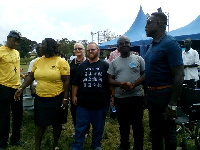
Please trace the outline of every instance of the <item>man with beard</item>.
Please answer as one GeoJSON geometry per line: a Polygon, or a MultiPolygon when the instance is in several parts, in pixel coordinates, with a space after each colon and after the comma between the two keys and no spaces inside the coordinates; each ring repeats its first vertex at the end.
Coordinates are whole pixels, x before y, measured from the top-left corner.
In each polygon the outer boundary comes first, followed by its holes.
{"type": "Polygon", "coordinates": [[[115,87],[114,102],[116,109],[117,113],[117,117],[119,124],[120,135],[121,137],[120,142],[120,146],[117,150],[128,150],[130,147],[129,139],[130,129],[130,125],[132,125],[134,141],[134,150],[143,150],[143,142],[144,132],[142,120],[143,116],[143,98],[142,87],[141,85],[144,81],[144,76],[145,66],[144,59],[139,56],[134,54],[130,55],[130,39],[126,36],[121,36],[117,42],[117,47],[121,55],[113,60],[109,65],[108,74],[109,81],[110,85],[115,87]]]}
{"type": "Polygon", "coordinates": [[[145,57],[145,84],[147,85],[146,96],[149,112],[149,123],[151,131],[152,143],[152,150],[163,150],[163,137],[165,140],[165,150],[176,150],[176,129],[175,120],[177,112],[176,109],[178,100],[179,100],[182,88],[183,76],[183,67],[182,52],[180,46],[175,39],[171,36],[167,35],[165,31],[167,23],[167,18],[165,14],[161,12],[152,13],[146,24],[145,29],[147,37],[152,37],[153,40],[149,48],[145,57]]]}
{"type": "Polygon", "coordinates": [[[101,142],[104,129],[106,115],[108,110],[110,95],[111,95],[108,82],[108,76],[107,72],[109,65],[108,63],[104,61],[99,59],[100,50],[97,44],[92,42],[87,45],[87,54],[88,60],[81,63],[77,69],[72,85],[72,102],[77,106],[76,117],[75,136],[75,140],[72,144],[72,150],[83,150],[83,141],[89,125],[92,124],[93,131],[92,136],[92,141],[91,145],[94,150],[101,150],[101,142]]]}

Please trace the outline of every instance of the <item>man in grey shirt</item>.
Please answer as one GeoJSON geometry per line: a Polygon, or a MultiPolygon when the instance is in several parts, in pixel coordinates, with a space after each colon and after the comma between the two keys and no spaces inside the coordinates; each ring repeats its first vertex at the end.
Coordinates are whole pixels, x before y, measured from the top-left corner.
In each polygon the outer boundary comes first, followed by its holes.
{"type": "Polygon", "coordinates": [[[117,117],[120,127],[119,127],[121,139],[120,137],[120,146],[118,149],[128,150],[130,147],[129,139],[130,129],[130,125],[132,125],[134,141],[134,150],[143,150],[143,142],[144,132],[142,120],[143,116],[143,97],[142,88],[141,84],[143,83],[145,78],[144,76],[145,66],[144,59],[138,55],[130,54],[130,39],[125,36],[121,36],[117,42],[117,47],[121,55],[112,61],[109,66],[108,73],[108,78],[110,85],[115,87],[114,102],[116,109],[117,113],[117,117]]]}

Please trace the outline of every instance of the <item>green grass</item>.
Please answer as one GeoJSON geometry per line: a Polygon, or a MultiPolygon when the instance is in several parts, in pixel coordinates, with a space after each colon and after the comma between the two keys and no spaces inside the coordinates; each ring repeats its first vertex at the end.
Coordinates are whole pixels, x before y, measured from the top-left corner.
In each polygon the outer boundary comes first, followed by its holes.
{"type": "Polygon", "coordinates": [[[23,68],[22,73],[27,73],[29,65],[29,63],[25,65],[24,63],[24,65],[20,65],[20,68],[23,68]]]}
{"type": "MultiPolygon", "coordinates": [[[[34,150],[34,129],[35,129],[33,117],[29,116],[25,110],[24,115],[22,129],[21,136],[21,140],[25,143],[24,147],[8,146],[8,150],[34,150]]],[[[106,119],[106,120],[104,132],[102,142],[102,149],[105,150],[115,150],[120,144],[120,136],[118,127],[119,127],[117,120],[113,123],[109,123],[109,112],[106,119]]],[[[71,115],[69,110],[68,117],[68,122],[64,125],[66,128],[66,130],[62,131],[61,136],[59,142],[60,148],[63,150],[70,150],[71,148],[71,143],[72,143],[74,139],[72,135],[74,132],[74,127],[72,121],[71,115]]],[[[151,150],[151,145],[149,131],[150,133],[148,122],[148,112],[146,109],[144,112],[143,125],[144,123],[144,150],[151,150]]],[[[48,127],[43,138],[42,143],[41,150],[52,150],[52,140],[53,142],[52,128],[48,127]]],[[[90,146],[91,142],[91,135],[92,129],[90,129],[90,136],[84,140],[84,150],[91,150],[90,146]]],[[[188,139],[187,142],[188,150],[196,150],[195,145],[193,140],[188,139]]],[[[20,65],[23,69],[22,73],[27,73],[29,63],[26,65],[20,65]]],[[[130,138],[131,148],[132,148],[134,144],[132,134],[132,129],[130,129],[131,131],[130,138]]],[[[181,139],[181,135],[177,135],[178,142],[178,146],[180,146],[181,139]]]]}
{"type": "MultiPolygon", "coordinates": [[[[120,144],[120,136],[118,127],[119,127],[117,120],[115,122],[111,123],[109,121],[109,112],[106,119],[106,120],[104,132],[102,142],[102,149],[105,150],[115,150],[120,144]]],[[[25,142],[25,143],[24,147],[8,146],[8,150],[34,150],[34,129],[35,129],[33,117],[29,116],[25,110],[24,114],[24,118],[22,128],[21,136],[21,140],[25,142]]],[[[66,130],[62,131],[61,136],[59,141],[59,145],[61,149],[62,150],[70,150],[71,148],[71,143],[72,143],[74,139],[72,136],[73,132],[74,134],[74,129],[71,115],[69,110],[68,117],[68,122],[64,125],[66,128],[66,130]]],[[[144,112],[144,120],[143,118],[145,136],[144,137],[144,150],[151,150],[151,145],[149,133],[148,118],[148,112],[146,109],[144,112]]],[[[52,148],[52,140],[53,142],[52,129],[50,125],[49,127],[47,127],[46,131],[43,137],[42,143],[41,150],[51,150],[52,148]]],[[[91,145],[91,135],[92,129],[90,129],[90,136],[85,139],[83,149],[86,150],[91,150],[90,143],[91,145]]],[[[188,150],[196,150],[193,140],[188,140],[187,145],[188,143],[188,150]]],[[[132,128],[131,130],[130,139],[131,146],[132,148],[134,144],[132,134],[132,128]]],[[[180,135],[178,135],[178,142],[179,140],[178,145],[180,144],[180,135]]]]}

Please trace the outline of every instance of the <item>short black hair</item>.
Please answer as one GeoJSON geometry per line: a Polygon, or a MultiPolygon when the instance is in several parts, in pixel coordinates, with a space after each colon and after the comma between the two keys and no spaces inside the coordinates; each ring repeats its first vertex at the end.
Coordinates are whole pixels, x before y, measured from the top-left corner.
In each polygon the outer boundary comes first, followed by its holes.
{"type": "Polygon", "coordinates": [[[159,19],[160,23],[161,21],[163,25],[167,25],[167,16],[162,12],[155,12],[150,15],[154,16],[159,19]]]}
{"type": "Polygon", "coordinates": [[[47,49],[49,53],[50,57],[57,55],[61,55],[60,54],[59,48],[58,50],[59,44],[52,38],[45,38],[45,40],[47,44],[47,49]]]}

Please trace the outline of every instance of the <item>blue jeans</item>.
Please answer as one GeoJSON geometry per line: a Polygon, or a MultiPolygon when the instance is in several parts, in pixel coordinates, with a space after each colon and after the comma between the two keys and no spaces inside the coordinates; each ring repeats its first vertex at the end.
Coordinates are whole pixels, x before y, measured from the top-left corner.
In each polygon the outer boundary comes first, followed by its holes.
{"type": "Polygon", "coordinates": [[[148,106],[149,114],[149,123],[151,132],[152,142],[152,150],[162,150],[163,148],[163,137],[165,140],[165,150],[176,150],[176,128],[175,121],[165,120],[165,116],[166,108],[171,98],[172,90],[172,88],[164,88],[166,89],[156,90],[147,90],[146,94],[146,98],[148,106]]]}
{"type": "Polygon", "coordinates": [[[101,147],[101,142],[105,124],[106,114],[107,116],[108,107],[100,109],[94,110],[87,109],[83,107],[77,106],[76,118],[75,135],[75,140],[72,144],[72,150],[82,150],[83,148],[83,143],[87,129],[91,122],[93,130],[92,137],[92,142],[91,146],[95,148],[96,147],[101,147]]]}

